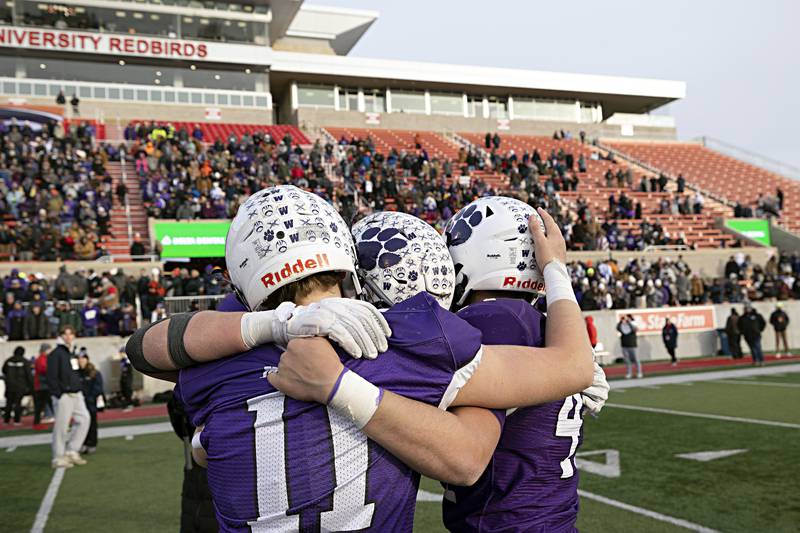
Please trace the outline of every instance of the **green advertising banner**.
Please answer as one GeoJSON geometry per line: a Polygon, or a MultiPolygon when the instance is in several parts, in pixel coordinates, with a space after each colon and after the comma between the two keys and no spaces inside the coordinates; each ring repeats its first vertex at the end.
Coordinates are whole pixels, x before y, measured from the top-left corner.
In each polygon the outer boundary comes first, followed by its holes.
{"type": "Polygon", "coordinates": [[[198,222],[173,222],[159,221],[154,223],[155,239],[161,243],[162,247],[161,257],[165,259],[174,258],[194,258],[225,257],[225,239],[231,221],[221,221],[198,222]]]}
{"type": "Polygon", "coordinates": [[[754,219],[726,219],[725,226],[741,234],[766,246],[771,246],[770,228],[768,220],[754,219]]]}

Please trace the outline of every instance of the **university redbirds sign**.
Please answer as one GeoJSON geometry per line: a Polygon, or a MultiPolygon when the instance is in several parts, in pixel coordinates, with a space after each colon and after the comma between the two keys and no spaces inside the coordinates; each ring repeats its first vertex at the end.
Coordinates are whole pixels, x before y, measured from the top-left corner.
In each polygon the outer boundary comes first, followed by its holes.
{"type": "Polygon", "coordinates": [[[247,64],[268,64],[268,48],[251,45],[224,43],[208,43],[176,39],[158,38],[120,34],[106,34],[17,27],[0,27],[0,47],[9,47],[38,50],[102,54],[118,56],[134,56],[186,60],[240,62],[243,57],[247,57],[247,64]]]}

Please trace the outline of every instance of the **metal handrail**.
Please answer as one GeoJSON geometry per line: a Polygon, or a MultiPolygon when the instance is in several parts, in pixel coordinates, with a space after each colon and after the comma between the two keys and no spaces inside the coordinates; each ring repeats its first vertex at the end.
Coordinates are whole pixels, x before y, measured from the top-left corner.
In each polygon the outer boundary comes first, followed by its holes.
{"type": "MultiPolygon", "coordinates": [[[[133,237],[131,217],[130,209],[129,196],[126,191],[125,200],[125,210],[127,222],[127,230],[129,242],[132,242],[133,237]]],[[[120,179],[122,180],[122,184],[127,188],[126,159],[126,151],[122,148],[120,151],[120,166],[121,172],[120,179]]]]}
{"type": "Polygon", "coordinates": [[[110,254],[98,257],[97,261],[101,263],[112,263],[117,260],[121,260],[124,258],[131,261],[135,261],[141,259],[145,259],[151,261],[160,261],[159,256],[156,254],[130,255],[131,254],[110,254]]]}
{"type": "MultiPolygon", "coordinates": [[[[677,181],[677,177],[674,175],[609,146],[605,145],[598,140],[595,144],[595,146],[610,153],[653,173],[658,174],[664,174],[670,181],[677,181]]],[[[735,203],[717,194],[692,184],[687,181],[685,187],[688,189],[699,192],[705,196],[714,200],[730,208],[734,207],[735,203]]]]}
{"type": "Polygon", "coordinates": [[[715,138],[707,136],[702,136],[695,139],[700,141],[704,147],[708,147],[710,143],[714,149],[724,153],[728,151],[736,154],[725,154],[732,157],[743,160],[744,162],[760,166],[789,178],[794,179],[800,179],[800,168],[768,157],[715,138]],[[784,170],[776,170],[776,168],[782,169],[784,170]],[[748,161],[750,159],[756,162],[748,161]]]}

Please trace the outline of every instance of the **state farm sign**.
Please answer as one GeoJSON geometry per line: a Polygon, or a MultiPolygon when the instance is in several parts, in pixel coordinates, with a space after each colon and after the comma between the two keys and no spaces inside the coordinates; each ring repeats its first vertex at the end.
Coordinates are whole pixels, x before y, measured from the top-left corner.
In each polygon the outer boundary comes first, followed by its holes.
{"type": "Polygon", "coordinates": [[[0,32],[0,46],[30,49],[129,56],[141,56],[158,58],[209,61],[241,62],[242,57],[247,57],[247,64],[268,64],[268,48],[251,45],[224,43],[210,43],[173,39],[154,38],[150,37],[93,33],[16,27],[1,27],[0,32]]]}
{"type": "Polygon", "coordinates": [[[680,307],[649,309],[636,309],[616,311],[617,322],[625,315],[632,315],[637,326],[639,334],[660,334],[666,318],[670,318],[680,332],[705,331],[716,329],[716,320],[713,306],[699,306],[695,307],[680,307]]]}

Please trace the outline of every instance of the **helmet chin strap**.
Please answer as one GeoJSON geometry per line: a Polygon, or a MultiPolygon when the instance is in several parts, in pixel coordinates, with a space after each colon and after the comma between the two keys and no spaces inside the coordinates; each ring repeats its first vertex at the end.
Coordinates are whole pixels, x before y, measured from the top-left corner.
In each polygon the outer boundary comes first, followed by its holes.
{"type": "Polygon", "coordinates": [[[364,280],[364,284],[365,288],[364,293],[366,294],[367,292],[371,293],[378,299],[378,303],[383,304],[387,308],[391,307],[394,303],[384,292],[377,284],[375,281],[367,277],[364,280]]]}

